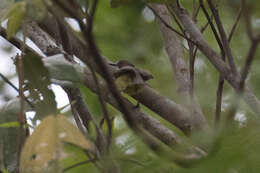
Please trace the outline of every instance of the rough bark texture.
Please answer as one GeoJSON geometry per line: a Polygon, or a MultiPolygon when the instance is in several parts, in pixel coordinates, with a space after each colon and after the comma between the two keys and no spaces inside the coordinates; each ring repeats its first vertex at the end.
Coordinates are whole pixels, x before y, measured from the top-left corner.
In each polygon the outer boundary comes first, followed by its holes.
{"type": "Polygon", "coordinates": [[[165,48],[171,63],[174,74],[175,79],[178,86],[178,93],[182,98],[181,103],[186,106],[192,115],[191,120],[198,128],[196,129],[203,129],[205,130],[209,128],[206,120],[202,112],[199,104],[196,100],[196,96],[191,95],[191,83],[188,66],[185,61],[184,57],[183,46],[179,38],[176,33],[169,29],[161,20],[165,21],[171,27],[173,23],[167,8],[165,5],[151,4],[151,5],[155,12],[159,15],[161,19],[157,17],[157,21],[160,27],[164,43],[165,48]]]}
{"type": "MultiPolygon", "coordinates": [[[[184,55],[183,48],[181,41],[175,33],[166,26],[165,25],[161,20],[157,18],[157,22],[159,25],[162,35],[165,48],[172,66],[173,72],[174,70],[174,75],[176,82],[178,86],[178,92],[184,96],[185,97],[189,97],[190,85],[189,69],[184,59],[184,55]]],[[[157,13],[168,25],[172,26],[172,20],[165,5],[152,4],[153,9],[157,12],[157,13]]]]}

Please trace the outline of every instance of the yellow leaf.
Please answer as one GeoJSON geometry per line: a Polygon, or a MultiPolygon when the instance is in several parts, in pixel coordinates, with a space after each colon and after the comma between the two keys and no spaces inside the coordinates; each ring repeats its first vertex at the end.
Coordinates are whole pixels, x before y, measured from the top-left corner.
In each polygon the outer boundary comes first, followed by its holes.
{"type": "Polygon", "coordinates": [[[77,128],[62,115],[56,116],[49,116],[42,120],[41,124],[36,128],[31,136],[27,140],[21,154],[20,163],[20,173],[46,173],[52,172],[58,173],[62,171],[61,165],[58,162],[70,156],[65,152],[64,147],[64,143],[71,143],[82,148],[86,150],[93,151],[93,147],[92,143],[85,138],[77,128]]]}

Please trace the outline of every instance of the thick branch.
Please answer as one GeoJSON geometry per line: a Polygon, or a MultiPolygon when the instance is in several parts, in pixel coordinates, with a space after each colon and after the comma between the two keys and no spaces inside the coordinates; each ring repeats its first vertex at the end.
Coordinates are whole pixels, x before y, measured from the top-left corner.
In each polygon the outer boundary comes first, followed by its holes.
{"type": "MultiPolygon", "coordinates": [[[[173,132],[163,125],[156,119],[144,113],[140,110],[138,109],[134,109],[134,105],[129,101],[125,99],[128,106],[135,110],[133,115],[134,115],[144,127],[147,131],[148,131],[153,135],[166,144],[171,145],[178,144],[176,143],[181,143],[181,139],[177,136],[173,132]]],[[[14,37],[9,38],[8,40],[6,36],[6,31],[4,28],[0,28],[0,35],[6,39],[19,49],[21,50],[23,42],[18,39],[14,37]]],[[[94,81],[91,74],[90,73],[86,73],[85,82],[86,86],[90,88],[93,91],[97,90],[94,81]]],[[[104,88],[100,90],[104,92],[102,92],[108,100],[105,101],[109,102],[112,106],[113,104],[117,109],[115,102],[113,102],[113,98],[112,100],[109,95],[107,95],[105,91],[108,89],[104,88]]],[[[37,53],[27,46],[25,47],[28,52],[31,51],[37,56],[42,57],[37,53]]]]}
{"type": "MultiPolygon", "coordinates": [[[[202,125],[200,124],[195,124],[192,119],[192,114],[189,114],[182,106],[178,105],[171,100],[158,94],[159,93],[155,91],[148,86],[143,88],[141,92],[138,94],[143,96],[142,97],[136,96],[133,97],[138,100],[138,101],[146,106],[174,125],[182,130],[186,133],[188,133],[192,130],[197,129],[202,129],[202,125]],[[159,104],[162,106],[154,106],[154,102],[158,103],[160,101],[164,101],[159,104]],[[151,97],[158,98],[158,100],[153,100],[148,98],[151,97]],[[161,114],[164,113],[166,114],[161,114]]],[[[92,63],[94,65],[94,69],[100,74],[103,75],[101,70],[95,64],[92,59],[93,58],[86,58],[86,55],[89,55],[89,52],[87,52],[86,47],[87,45],[84,43],[78,38],[75,35],[68,27],[69,26],[63,25],[69,29],[67,29],[69,34],[73,52],[77,57],[88,64],[92,63]]],[[[44,30],[48,32],[51,36],[55,36],[57,31],[53,25],[53,18],[50,17],[45,19],[40,25],[44,30]]],[[[109,70],[113,73],[117,69],[113,66],[109,66],[109,70]]],[[[111,63],[104,57],[103,57],[106,62],[111,63]]]]}
{"type": "MultiPolygon", "coordinates": [[[[238,93],[239,89],[240,75],[238,74],[234,75],[225,63],[221,58],[221,56],[214,50],[210,47],[203,37],[202,33],[200,31],[196,25],[191,19],[189,15],[186,10],[180,7],[177,7],[177,5],[171,4],[170,7],[174,12],[181,22],[186,30],[190,35],[192,39],[196,42],[199,49],[210,61],[220,73],[229,83],[238,93]]],[[[245,86],[244,95],[245,102],[257,113],[259,114],[260,112],[260,102],[256,96],[253,93],[247,86],[245,86]]]]}
{"type": "Polygon", "coordinates": [[[89,129],[89,124],[93,117],[92,116],[90,112],[87,108],[87,106],[84,101],[79,89],[77,88],[73,88],[63,87],[63,88],[66,92],[68,96],[70,101],[73,105],[70,105],[76,109],[81,119],[83,124],[88,131],[89,129]]]}
{"type": "Polygon", "coordinates": [[[24,25],[24,31],[25,35],[29,37],[41,50],[42,52],[48,56],[50,56],[59,53],[61,50],[62,49],[58,47],[53,39],[50,38],[45,32],[41,32],[37,27],[38,27],[36,23],[34,22],[29,22],[24,25]],[[45,43],[49,42],[48,43],[48,44],[45,43]]]}
{"type": "Polygon", "coordinates": [[[198,125],[199,126],[203,126],[203,128],[208,128],[208,126],[205,118],[201,110],[200,106],[190,94],[192,89],[191,87],[191,83],[188,66],[187,65],[184,59],[184,54],[182,44],[176,33],[169,29],[161,20],[164,20],[167,24],[171,26],[172,25],[172,21],[167,9],[168,8],[164,5],[153,4],[151,5],[157,15],[160,16],[160,20],[157,16],[157,21],[159,24],[163,39],[166,51],[170,60],[175,77],[177,85],[178,85],[178,89],[180,96],[184,98],[183,99],[182,103],[190,108],[193,115],[192,120],[194,121],[193,123],[198,125]]]}
{"type": "MultiPolygon", "coordinates": [[[[133,118],[137,120],[136,122],[138,122],[142,124],[144,128],[148,131],[153,135],[165,143],[169,145],[170,144],[176,144],[181,142],[179,138],[170,130],[163,126],[159,121],[144,113],[139,109],[135,107],[132,103],[125,98],[123,98],[127,108],[132,110],[133,114],[132,113],[133,118]]],[[[101,93],[106,102],[107,102],[119,110],[119,106],[114,98],[109,91],[105,83],[106,82],[100,82],[101,93]]],[[[96,93],[97,92],[96,85],[92,76],[90,72],[86,72],[84,84],[94,92],[96,93]]]]}
{"type": "MultiPolygon", "coordinates": [[[[160,27],[160,28],[163,38],[164,45],[169,58],[171,63],[174,74],[178,87],[178,91],[182,94],[188,96],[190,91],[190,90],[189,70],[184,59],[184,56],[182,44],[180,40],[175,33],[166,27],[164,23],[157,18],[157,21],[160,27]]],[[[154,10],[161,18],[163,20],[169,25],[172,26],[172,21],[167,9],[164,5],[154,4],[152,5],[151,5],[154,10]]]]}

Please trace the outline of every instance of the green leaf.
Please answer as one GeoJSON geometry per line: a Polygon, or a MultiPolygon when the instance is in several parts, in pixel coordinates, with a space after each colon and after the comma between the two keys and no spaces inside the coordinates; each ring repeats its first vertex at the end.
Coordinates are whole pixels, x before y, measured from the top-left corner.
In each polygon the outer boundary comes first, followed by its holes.
{"type": "Polygon", "coordinates": [[[102,110],[101,106],[99,102],[98,96],[89,89],[87,87],[83,86],[81,88],[80,86],[81,93],[82,93],[89,108],[94,117],[94,118],[98,118],[102,117],[102,110]]]}
{"type": "Polygon", "coordinates": [[[15,127],[19,127],[19,123],[17,121],[13,121],[13,122],[2,123],[0,124],[0,128],[6,128],[15,127]]]}
{"type": "Polygon", "coordinates": [[[62,160],[63,170],[64,172],[69,173],[75,173],[88,172],[95,173],[93,172],[98,172],[97,168],[90,162],[88,157],[83,149],[73,144],[69,143],[65,143],[64,146],[64,150],[71,156],[62,160]]]}
{"type": "Polygon", "coordinates": [[[64,150],[64,143],[69,143],[77,146],[85,150],[94,151],[94,148],[91,142],[87,140],[75,126],[62,115],[57,116],[49,116],[42,120],[41,124],[36,128],[31,136],[27,140],[21,154],[20,163],[20,169],[22,173],[30,173],[53,172],[57,173],[62,172],[62,165],[60,161],[69,157],[71,155],[64,150]]]}
{"type": "MultiPolygon", "coordinates": [[[[2,152],[3,160],[6,165],[8,165],[8,171],[13,172],[16,168],[17,161],[18,143],[16,142],[19,136],[19,128],[15,128],[11,127],[12,126],[12,122],[16,122],[17,120],[17,116],[20,111],[20,105],[19,98],[16,98],[9,101],[3,105],[0,109],[0,124],[6,127],[0,128],[0,143],[2,152]],[[7,128],[7,124],[9,126],[11,126],[7,128]]],[[[25,107],[25,111],[28,110],[26,105],[25,107]]]]}
{"type": "Polygon", "coordinates": [[[5,169],[1,169],[0,172],[5,173],[9,173],[8,170],[5,169]]]}
{"type": "Polygon", "coordinates": [[[14,0],[1,0],[0,7],[0,18],[1,20],[0,21],[2,21],[2,18],[8,14],[5,13],[7,13],[11,5],[12,6],[14,4],[14,0]]]}
{"type": "Polygon", "coordinates": [[[50,87],[51,81],[50,83],[49,73],[48,69],[45,67],[41,59],[33,54],[31,53],[27,53],[23,58],[24,69],[25,83],[25,90],[28,90],[30,94],[29,96],[35,103],[36,114],[35,118],[41,118],[47,115],[51,114],[55,114],[57,110],[56,107],[55,95],[54,94],[50,87]]]}
{"type": "Polygon", "coordinates": [[[72,64],[67,61],[62,54],[58,54],[58,55],[51,56],[43,60],[44,64],[48,69],[50,73],[50,77],[56,81],[54,82],[60,82],[58,81],[66,82],[65,84],[73,85],[81,83],[84,79],[84,67],[83,67],[78,64],[72,64]]]}
{"type": "Polygon", "coordinates": [[[8,20],[7,27],[7,36],[10,37],[17,33],[23,21],[25,15],[26,7],[26,3],[24,2],[18,2],[11,8],[7,15],[8,20]]]}

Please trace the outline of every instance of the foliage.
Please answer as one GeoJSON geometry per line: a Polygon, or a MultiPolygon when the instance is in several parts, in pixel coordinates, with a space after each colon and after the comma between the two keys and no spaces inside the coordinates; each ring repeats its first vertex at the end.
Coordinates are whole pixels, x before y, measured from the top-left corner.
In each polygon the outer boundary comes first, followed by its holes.
{"type": "MultiPolygon", "coordinates": [[[[30,173],[47,172],[57,172],[57,173],[62,171],[62,167],[59,162],[66,159],[66,158],[71,157],[71,154],[66,152],[63,146],[67,143],[72,144],[88,151],[93,151],[94,149],[92,144],[84,138],[84,137],[77,128],[74,127],[66,118],[61,115],[55,116],[49,116],[42,120],[41,124],[36,128],[35,128],[33,133],[27,140],[21,154],[20,167],[20,171],[26,173],[26,172],[30,173]]],[[[72,155],[73,158],[73,152],[72,155]]]]}
{"type": "Polygon", "coordinates": [[[20,27],[24,17],[25,13],[25,2],[20,2],[15,4],[14,4],[10,9],[6,17],[2,18],[4,19],[8,18],[8,22],[7,27],[8,31],[7,33],[8,37],[10,37],[17,33],[17,32],[20,27]]]}
{"type": "MultiPolygon", "coordinates": [[[[178,145],[170,146],[148,134],[146,139],[134,128],[130,129],[121,115],[122,109],[118,108],[118,103],[112,99],[111,92],[106,92],[104,97],[96,95],[100,89],[95,85],[94,89],[89,89],[85,75],[89,75],[99,80],[100,85],[111,85],[104,81],[105,77],[100,73],[94,76],[91,71],[93,67],[98,72],[95,68],[96,63],[76,62],[71,63],[67,58],[74,54],[64,49],[74,50],[58,38],[53,38],[61,52],[60,54],[46,57],[40,57],[36,54],[25,49],[26,45],[22,43],[21,47],[23,62],[23,69],[17,67],[17,71],[24,72],[22,89],[28,102],[21,106],[21,97],[10,100],[0,108],[0,172],[16,172],[18,168],[21,173],[29,173],[66,172],[70,173],[91,172],[117,172],[118,168],[122,173],[157,172],[194,173],[217,173],[221,172],[234,173],[260,173],[260,142],[259,119],[245,103],[239,103],[240,97],[225,81],[222,102],[221,122],[217,128],[213,126],[215,119],[216,94],[220,74],[202,52],[198,50],[195,62],[194,92],[212,131],[194,132],[189,136],[168,121],[160,117],[151,109],[147,106],[134,106],[134,109],[141,110],[160,121],[163,125],[177,134],[181,138],[183,146],[178,145]],[[88,113],[92,115],[90,123],[83,119],[79,112],[72,109],[73,114],[68,117],[59,115],[55,95],[50,86],[52,83],[59,85],[67,92],[76,87],[81,94],[74,96],[82,97],[88,113]],[[206,156],[197,160],[182,159],[181,155],[190,154],[195,146],[206,152],[206,156]],[[22,113],[26,113],[33,110],[36,114],[33,119],[26,118],[30,125],[26,124],[22,126],[17,117],[22,113]],[[18,142],[21,128],[31,130],[21,151],[18,142]],[[230,116],[233,107],[238,105],[236,115],[242,115],[244,120],[226,122],[225,118],[230,116]],[[147,143],[149,137],[160,147],[172,152],[166,153],[147,143]],[[109,106],[99,101],[108,96],[114,107],[109,106]],[[111,142],[104,137],[108,136],[112,129],[111,142]],[[41,125],[36,125],[38,120],[41,125]]],[[[179,105],[183,96],[177,89],[176,75],[172,74],[172,68],[165,49],[156,17],[148,7],[148,3],[169,4],[177,3],[175,0],[152,0],[148,1],[126,0],[115,0],[107,1],[99,0],[93,26],[94,38],[101,54],[110,61],[127,60],[136,65],[130,69],[134,75],[127,73],[115,76],[115,82],[122,95],[131,103],[137,103],[130,95],[137,96],[144,86],[148,85],[164,96],[175,101],[179,105]],[[155,78],[147,82],[141,79],[141,83],[135,83],[140,74],[136,67],[147,69],[155,78]]],[[[72,31],[87,49],[78,52],[88,53],[94,51],[89,46],[84,32],[78,31],[73,24],[69,25],[67,21],[73,17],[53,0],[1,0],[0,7],[0,15],[1,21],[7,20],[7,41],[22,33],[27,21],[37,21],[44,31],[44,20],[52,13],[52,17],[72,31]]],[[[245,63],[251,43],[246,26],[245,16],[241,17],[230,43],[236,65],[242,69],[245,63]]],[[[231,0],[229,1],[213,1],[217,7],[227,35],[229,35],[240,7],[241,0],[231,0]]],[[[259,83],[259,49],[257,49],[247,82],[257,97],[260,93],[259,83]]],[[[245,4],[246,14],[252,18],[252,32],[259,34],[259,9],[260,1],[248,0],[245,4]]],[[[72,1],[61,1],[67,8],[76,9],[78,17],[90,11],[94,1],[76,0],[72,1]],[[76,2],[84,10],[78,9],[76,2]]],[[[219,52],[221,51],[212,31],[209,26],[204,31],[203,35],[209,45],[219,52]]],[[[200,9],[196,17],[197,24],[201,29],[208,22],[200,9]]],[[[190,14],[194,12],[196,1],[180,1],[183,7],[187,9],[190,14]]],[[[189,59],[189,47],[187,41],[182,40],[183,51],[188,65],[189,59]]],[[[79,103],[73,99],[71,103],[71,108],[80,109],[79,103]]],[[[4,94],[5,90],[1,82],[0,95],[4,94]]],[[[175,22],[173,27],[178,31],[182,32],[175,22]]],[[[210,11],[210,7],[206,4],[206,10],[210,11]]],[[[143,98],[150,101],[154,98],[143,98]]],[[[158,100],[154,100],[154,108],[158,100]]],[[[183,104],[188,107],[190,103],[183,104]]],[[[186,32],[186,37],[191,37],[186,32]]]]}

